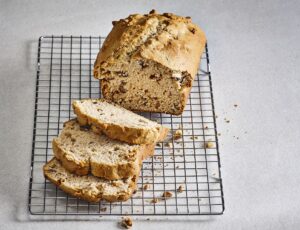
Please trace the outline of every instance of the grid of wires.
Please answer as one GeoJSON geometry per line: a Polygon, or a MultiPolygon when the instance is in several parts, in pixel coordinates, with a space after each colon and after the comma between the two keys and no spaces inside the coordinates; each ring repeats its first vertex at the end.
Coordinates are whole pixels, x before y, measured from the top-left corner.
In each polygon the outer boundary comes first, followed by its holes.
{"type": "Polygon", "coordinates": [[[170,128],[171,134],[177,130],[182,130],[182,137],[176,140],[171,136],[167,141],[156,146],[154,157],[144,161],[136,193],[126,202],[109,203],[102,201],[98,203],[89,203],[68,195],[43,178],[42,166],[53,157],[51,142],[53,138],[57,136],[62,128],[64,122],[75,117],[71,107],[72,100],[84,98],[97,98],[101,97],[99,81],[93,78],[93,63],[105,37],[63,36],[44,36],[39,39],[38,50],[35,108],[29,193],[29,212],[34,215],[214,215],[223,214],[224,206],[217,133],[216,128],[208,51],[207,47],[201,58],[201,65],[191,91],[190,97],[185,110],[181,116],[175,116],[157,113],[142,113],[148,118],[156,121],[170,128]],[[161,196],[165,192],[169,192],[172,196],[166,199],[161,196]]]}

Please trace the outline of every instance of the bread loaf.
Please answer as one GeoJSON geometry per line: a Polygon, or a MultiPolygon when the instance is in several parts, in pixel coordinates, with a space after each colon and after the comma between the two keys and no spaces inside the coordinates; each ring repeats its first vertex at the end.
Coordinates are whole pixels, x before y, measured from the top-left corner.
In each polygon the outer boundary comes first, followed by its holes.
{"type": "Polygon", "coordinates": [[[73,174],[66,170],[56,158],[54,158],[44,165],[43,170],[45,178],[49,180],[56,185],[61,189],[67,193],[71,195],[90,202],[97,202],[101,200],[105,200],[110,202],[121,201],[125,201],[130,198],[132,194],[136,188],[136,184],[138,179],[138,175],[134,175],[126,179],[114,180],[111,181],[93,176],[89,175],[85,176],[80,176],[73,174]]]}
{"type": "Polygon", "coordinates": [[[64,127],[58,138],[54,138],[52,144],[55,157],[61,161],[63,166],[69,171],[78,175],[86,175],[90,172],[95,176],[104,178],[110,180],[126,178],[139,174],[142,160],[149,156],[152,156],[154,152],[154,144],[144,145],[130,145],[124,142],[113,140],[102,134],[97,134],[91,130],[90,126],[81,127],[76,120],[70,120],[64,124],[64,127]]]}
{"type": "Polygon", "coordinates": [[[114,104],[110,103],[103,99],[86,99],[84,100],[77,100],[73,101],[73,105],[74,111],[77,116],[77,119],[80,125],[91,125],[94,127],[93,131],[104,134],[113,139],[124,141],[131,144],[153,144],[158,141],[162,141],[166,136],[169,129],[158,124],[152,121],[114,104]]]}
{"type": "Polygon", "coordinates": [[[204,32],[196,25],[192,23],[189,17],[181,17],[170,13],[158,14],[153,10],[149,14],[143,15],[138,14],[130,15],[128,18],[113,22],[113,28],[106,39],[98,55],[94,65],[94,77],[100,79],[102,93],[104,97],[130,110],[152,112],[160,112],[178,115],[183,112],[200,62],[200,57],[204,50],[206,42],[206,38],[204,32]]]}

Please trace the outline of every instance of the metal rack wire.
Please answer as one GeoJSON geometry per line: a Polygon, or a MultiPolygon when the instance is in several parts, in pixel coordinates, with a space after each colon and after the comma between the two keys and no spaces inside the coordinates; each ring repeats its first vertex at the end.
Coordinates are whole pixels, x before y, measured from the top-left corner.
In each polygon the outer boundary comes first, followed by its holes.
{"type": "Polygon", "coordinates": [[[138,183],[138,189],[131,199],[125,202],[109,203],[102,201],[98,203],[89,203],[70,196],[65,193],[44,179],[42,171],[42,166],[53,157],[51,143],[53,138],[58,135],[64,122],[74,117],[71,106],[72,100],[84,98],[100,98],[99,82],[92,77],[92,70],[94,61],[104,38],[100,37],[68,36],[45,36],[39,38],[38,50],[35,108],[29,193],[29,212],[34,215],[176,215],[215,215],[222,214],[224,210],[224,204],[218,144],[218,138],[216,128],[208,51],[207,47],[202,56],[201,66],[193,85],[188,103],[182,116],[176,116],[154,113],[142,113],[147,117],[169,127],[173,133],[177,129],[182,129],[183,135],[179,140],[169,139],[172,144],[168,146],[164,143],[156,147],[155,154],[153,158],[144,161],[142,171],[138,183]],[[173,197],[166,199],[160,199],[165,191],[171,192],[173,197]],[[209,149],[205,146],[207,142],[211,142],[214,146],[209,149]],[[140,189],[148,183],[148,190],[140,189]],[[158,202],[153,202],[154,198],[158,198],[158,202]]]}

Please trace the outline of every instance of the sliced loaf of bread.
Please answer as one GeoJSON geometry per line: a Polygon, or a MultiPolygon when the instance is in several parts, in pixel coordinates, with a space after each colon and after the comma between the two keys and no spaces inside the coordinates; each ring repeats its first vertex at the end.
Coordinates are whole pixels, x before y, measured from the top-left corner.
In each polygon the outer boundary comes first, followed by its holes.
{"type": "Polygon", "coordinates": [[[53,139],[52,143],[54,155],[61,161],[63,166],[69,171],[78,175],[86,175],[90,172],[95,176],[104,178],[110,180],[125,178],[128,178],[134,175],[139,175],[142,162],[143,159],[153,155],[154,151],[154,144],[146,145],[130,145],[124,142],[113,140],[102,134],[97,134],[91,130],[90,126],[80,126],[76,120],[70,120],[64,124],[64,127],[59,137],[53,139]]]}
{"type": "Polygon", "coordinates": [[[145,118],[128,110],[127,110],[122,107],[115,104],[110,103],[103,99],[85,99],[83,100],[77,100],[73,101],[73,105],[74,111],[77,116],[78,122],[82,125],[92,125],[94,132],[99,133],[103,133],[109,137],[113,139],[124,141],[131,144],[152,144],[158,141],[162,141],[167,136],[169,129],[155,122],[145,118]]]}
{"type": "Polygon", "coordinates": [[[45,178],[49,180],[56,185],[61,189],[67,193],[71,195],[90,202],[97,202],[101,200],[105,200],[110,202],[121,201],[125,201],[130,198],[132,194],[136,188],[136,183],[138,179],[138,175],[135,175],[126,179],[112,181],[104,179],[89,175],[85,176],[80,176],[73,174],[66,170],[56,158],[54,158],[44,165],[43,170],[45,178]]]}

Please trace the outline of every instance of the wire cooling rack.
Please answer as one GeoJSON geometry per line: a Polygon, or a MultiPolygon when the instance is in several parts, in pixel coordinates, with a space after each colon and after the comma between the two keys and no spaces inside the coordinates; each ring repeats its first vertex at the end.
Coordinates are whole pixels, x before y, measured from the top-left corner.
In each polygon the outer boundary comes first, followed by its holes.
{"type": "Polygon", "coordinates": [[[92,78],[93,63],[104,39],[103,37],[66,36],[45,36],[39,38],[38,49],[35,108],[29,193],[29,212],[34,215],[172,215],[213,215],[222,214],[224,210],[224,204],[218,145],[209,62],[208,49],[203,53],[199,72],[193,84],[189,100],[182,116],[175,116],[157,113],[143,113],[143,115],[170,128],[171,133],[182,129],[183,137],[175,141],[171,135],[170,139],[156,147],[154,157],[144,161],[136,193],[126,202],[107,203],[109,202],[89,203],[68,195],[43,178],[42,166],[53,157],[51,144],[52,139],[58,135],[65,121],[75,117],[71,107],[72,100],[84,98],[97,98],[101,97],[99,86],[99,81],[92,78]],[[171,192],[173,196],[167,199],[162,199],[162,194],[167,191],[171,192]],[[211,148],[206,148],[209,141],[211,148]]]}

